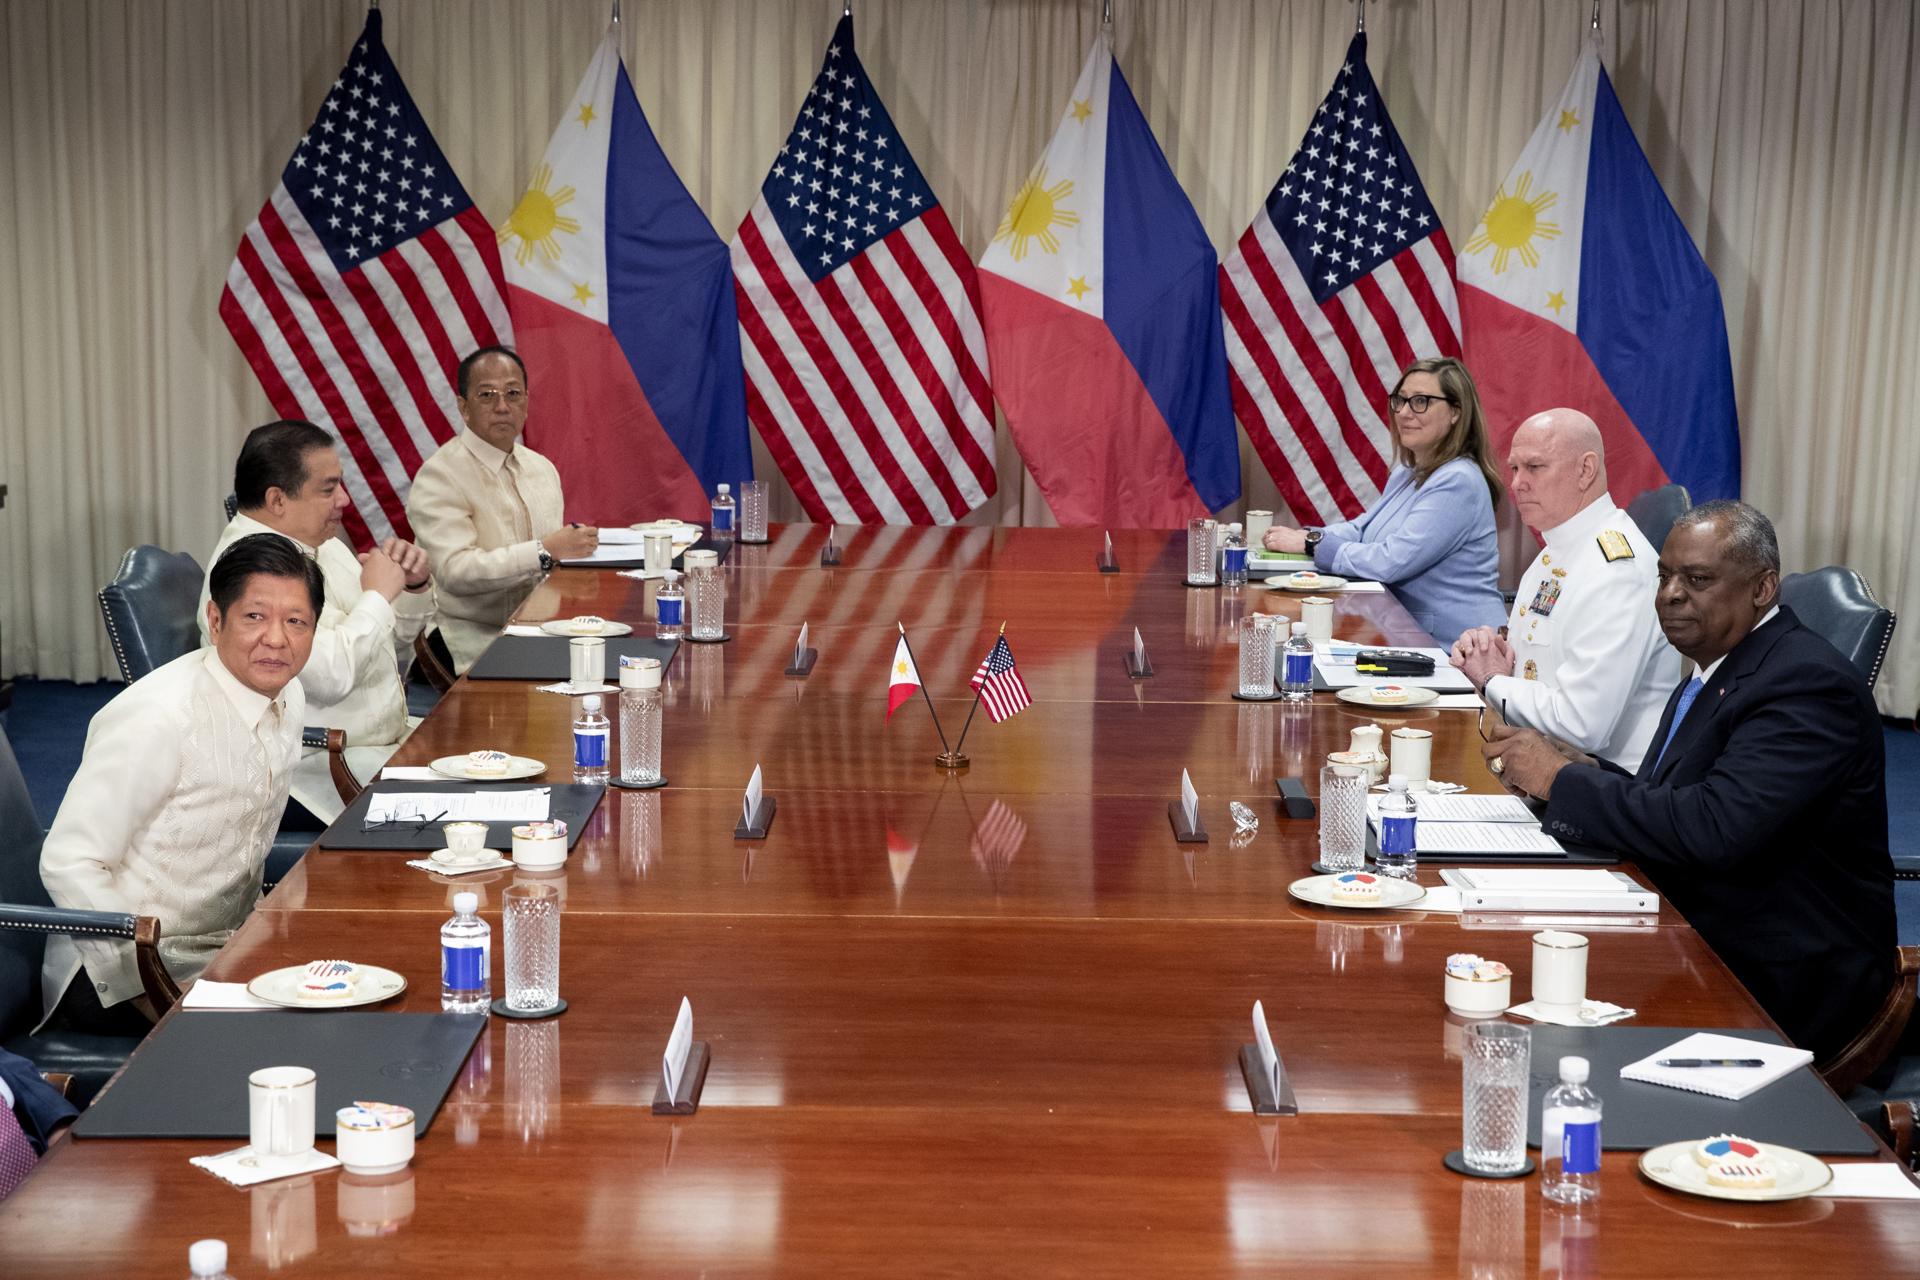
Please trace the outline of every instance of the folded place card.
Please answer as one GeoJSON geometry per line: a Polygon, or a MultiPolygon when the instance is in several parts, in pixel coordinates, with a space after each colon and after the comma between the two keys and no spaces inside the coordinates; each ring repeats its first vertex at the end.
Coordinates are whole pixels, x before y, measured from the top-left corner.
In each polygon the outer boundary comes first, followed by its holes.
{"type": "Polygon", "coordinates": [[[1180,801],[1187,826],[1191,828],[1198,828],[1197,792],[1192,783],[1188,771],[1183,769],[1181,782],[1180,801]]]}
{"type": "Polygon", "coordinates": [[[1252,1017],[1263,1077],[1269,1082],[1274,1094],[1278,1096],[1280,1081],[1280,1061],[1273,1043],[1261,1001],[1255,1000],[1252,1017]]]}

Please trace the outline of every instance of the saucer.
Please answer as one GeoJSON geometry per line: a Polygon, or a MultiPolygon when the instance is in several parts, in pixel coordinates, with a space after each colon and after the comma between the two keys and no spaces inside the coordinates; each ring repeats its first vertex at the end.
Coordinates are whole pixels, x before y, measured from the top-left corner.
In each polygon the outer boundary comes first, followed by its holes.
{"type": "Polygon", "coordinates": [[[497,850],[484,847],[469,856],[463,856],[450,848],[441,848],[429,855],[429,859],[436,864],[451,868],[468,869],[502,863],[506,861],[497,850]]]}

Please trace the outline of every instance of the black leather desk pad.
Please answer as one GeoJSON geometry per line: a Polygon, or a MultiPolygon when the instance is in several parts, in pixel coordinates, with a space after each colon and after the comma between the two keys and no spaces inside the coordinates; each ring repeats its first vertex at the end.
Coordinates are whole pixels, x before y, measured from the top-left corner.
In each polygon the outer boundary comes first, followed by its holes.
{"type": "MultiPolygon", "coordinates": [[[[470,679],[563,682],[570,678],[570,637],[502,635],[490,645],[465,673],[470,679]]],[[[657,658],[664,669],[671,663],[680,642],[633,634],[606,638],[606,667],[610,684],[617,679],[619,658],[624,656],[657,658]]]]}
{"type": "MultiPolygon", "coordinates": [[[[318,839],[321,849],[435,851],[445,846],[441,819],[419,824],[384,825],[371,830],[362,830],[373,795],[383,793],[463,793],[480,790],[521,790],[546,788],[550,791],[549,816],[567,822],[569,849],[578,842],[596,805],[607,790],[603,785],[571,783],[548,783],[539,778],[487,784],[457,781],[380,780],[370,784],[318,839]]],[[[517,822],[489,822],[487,847],[505,851],[511,848],[512,828],[517,822]]]]}
{"type": "Polygon", "coordinates": [[[169,1018],[141,1046],[121,1076],[81,1116],[72,1129],[81,1138],[213,1138],[246,1140],[249,1135],[249,1075],[262,1067],[303,1065],[316,1072],[316,1127],[321,1138],[332,1138],[334,1111],[360,1100],[391,1102],[414,1110],[418,1134],[425,1135],[473,1044],[488,1024],[486,1016],[352,1011],[259,1010],[230,1012],[182,1011],[169,1018]]]}
{"type": "MultiPolygon", "coordinates": [[[[619,570],[645,568],[642,544],[634,544],[634,556],[619,560],[563,561],[559,562],[562,567],[602,570],[619,570]]],[[[735,543],[731,538],[717,541],[704,536],[688,546],[688,550],[712,550],[718,553],[718,562],[725,564],[735,543]]],[[[684,552],[672,559],[672,568],[684,571],[684,552]]]]}
{"type": "Polygon", "coordinates": [[[1558,1059],[1568,1055],[1587,1057],[1591,1068],[1588,1086],[1602,1101],[1602,1142],[1605,1150],[1643,1151],[1672,1142],[1732,1134],[1820,1155],[1874,1155],[1879,1149],[1852,1113],[1827,1088],[1809,1065],[1738,1101],[1619,1078],[1619,1070],[1701,1030],[1775,1044],[1786,1043],[1778,1033],[1754,1028],[1681,1028],[1626,1025],[1580,1028],[1533,1024],[1528,1145],[1540,1146],[1542,1096],[1558,1081],[1558,1059]]]}

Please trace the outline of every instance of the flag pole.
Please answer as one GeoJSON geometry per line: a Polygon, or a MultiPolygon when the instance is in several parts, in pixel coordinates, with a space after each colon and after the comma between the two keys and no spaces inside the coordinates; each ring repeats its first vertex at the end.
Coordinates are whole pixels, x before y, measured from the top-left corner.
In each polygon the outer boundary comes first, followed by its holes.
{"type": "MultiPolygon", "coordinates": [[[[975,698],[963,727],[959,745],[963,746],[973,718],[982,699],[984,688],[984,680],[980,686],[976,687],[975,698]]],[[[999,637],[1004,637],[1005,622],[1003,620],[998,633],[999,637]]]]}
{"type": "MultiPolygon", "coordinates": [[[[939,721],[937,711],[934,707],[923,680],[918,680],[943,747],[943,753],[935,758],[937,763],[949,768],[960,768],[966,765],[966,758],[957,754],[949,745],[939,721]]],[[[903,623],[896,621],[897,628],[918,676],[918,661],[912,650],[910,640],[907,639],[903,623]]]]}
{"type": "Polygon", "coordinates": [[[1355,33],[1360,34],[1365,34],[1365,11],[1367,0],[1356,0],[1357,12],[1355,33]]]}
{"type": "Polygon", "coordinates": [[[1104,0],[1103,9],[1102,26],[1110,28],[1112,24],[1112,0],[1104,0]]]}

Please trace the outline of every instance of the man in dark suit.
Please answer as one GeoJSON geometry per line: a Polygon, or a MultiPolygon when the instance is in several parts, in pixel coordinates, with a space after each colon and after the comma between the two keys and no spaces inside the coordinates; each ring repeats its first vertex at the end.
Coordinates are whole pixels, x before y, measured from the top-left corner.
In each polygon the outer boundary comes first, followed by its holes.
{"type": "Polygon", "coordinates": [[[1530,730],[1498,729],[1482,752],[1506,785],[1547,802],[1542,821],[1549,835],[1617,851],[1639,864],[1795,1042],[1823,1059],[1839,1050],[1870,1020],[1891,984],[1896,934],[1888,840],[1883,738],[1875,705],[1863,678],[1834,647],[1778,605],[1779,557],[1773,528],[1764,515],[1740,502],[1709,502],[1692,509],[1674,526],[1659,557],[1656,607],[1667,639],[1699,669],[1670,699],[1643,764],[1635,775],[1557,745],[1530,730]]]}

